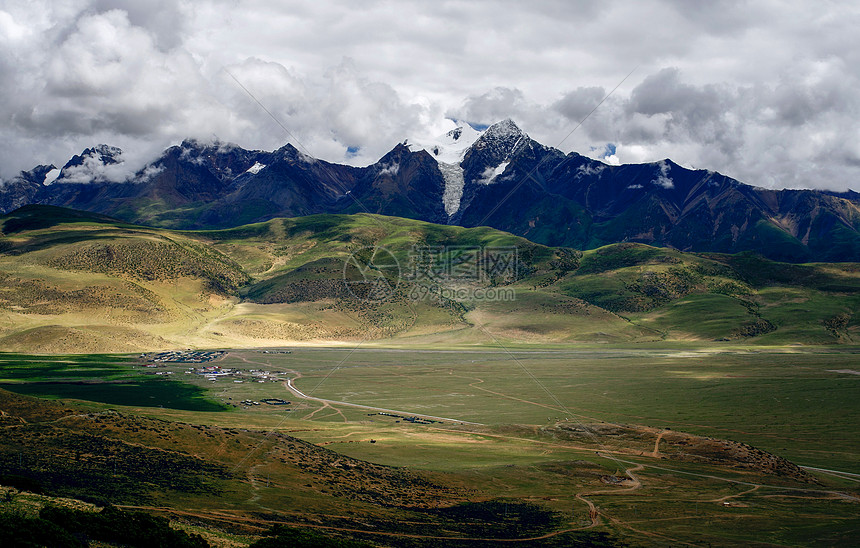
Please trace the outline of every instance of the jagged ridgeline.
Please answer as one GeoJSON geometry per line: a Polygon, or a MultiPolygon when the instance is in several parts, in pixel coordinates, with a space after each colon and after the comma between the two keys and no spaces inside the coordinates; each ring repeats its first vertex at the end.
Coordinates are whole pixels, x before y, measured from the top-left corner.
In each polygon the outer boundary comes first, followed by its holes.
{"type": "Polygon", "coordinates": [[[180,231],[135,226],[98,215],[49,206],[26,206],[0,219],[0,350],[35,352],[133,351],[186,346],[230,347],[383,339],[420,344],[484,344],[499,340],[547,344],[673,340],[748,340],[764,344],[853,342],[857,340],[860,270],[855,263],[785,265],[754,255],[692,254],[628,242],[585,251],[544,246],[492,228],[465,228],[369,214],[312,216],[278,219],[224,230],[180,231]],[[503,271],[490,261],[478,261],[462,275],[474,251],[507,252],[503,271]],[[364,273],[349,266],[355,262],[373,267],[364,273]],[[449,271],[434,270],[442,259],[449,271]],[[387,293],[381,299],[375,294],[382,286],[387,293]],[[375,283],[361,283],[368,274],[375,283]]]}
{"type": "Polygon", "coordinates": [[[59,169],[52,165],[36,167],[0,185],[0,213],[7,213],[25,204],[48,204],[95,212],[138,224],[178,229],[228,228],[279,217],[366,212],[465,227],[488,226],[518,235],[540,244],[587,249],[628,241],[695,252],[756,252],[774,260],[791,262],[824,261],[860,261],[860,194],[852,191],[774,190],[751,186],[714,171],[686,168],[667,159],[644,164],[610,165],[573,152],[566,154],[533,140],[511,120],[503,120],[479,132],[467,124],[431,140],[405,140],[372,165],[363,167],[335,164],[307,156],[289,144],[273,151],[247,150],[233,144],[189,140],[170,148],[125,180],[105,180],[123,161],[122,150],[104,145],[86,149],[59,169]]]}

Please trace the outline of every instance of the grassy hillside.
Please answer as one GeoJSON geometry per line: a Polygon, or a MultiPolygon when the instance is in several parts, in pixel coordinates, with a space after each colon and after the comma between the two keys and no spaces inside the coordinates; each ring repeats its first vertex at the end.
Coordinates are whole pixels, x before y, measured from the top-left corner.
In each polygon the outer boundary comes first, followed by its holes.
{"type": "Polygon", "coordinates": [[[860,333],[860,320],[855,313],[860,307],[860,268],[855,264],[817,264],[799,265],[773,262],[753,254],[724,255],[714,254],[689,254],[637,244],[616,244],[585,252],[576,271],[567,276],[558,284],[564,294],[580,298],[625,317],[637,325],[657,330],[666,340],[724,340],[741,339],[763,344],[824,343],[858,342],[860,333]]]}
{"type": "MultiPolygon", "coordinates": [[[[483,478],[462,474],[394,467],[349,457],[281,432],[213,426],[166,420],[85,406],[41,401],[0,390],[0,427],[4,432],[0,446],[0,489],[4,499],[0,507],[0,523],[9,526],[30,515],[55,523],[56,517],[43,508],[70,507],[94,513],[93,505],[115,504],[151,512],[170,512],[173,506],[184,509],[175,527],[203,534],[214,546],[246,546],[272,524],[286,523],[312,529],[321,526],[322,539],[307,545],[316,545],[332,536],[371,534],[366,540],[399,545],[429,546],[441,532],[453,540],[462,537],[516,538],[548,534],[559,539],[550,546],[609,540],[606,532],[564,531],[567,514],[526,499],[508,498],[498,503],[493,497],[500,489],[482,489],[483,478]],[[28,447],[26,457],[19,457],[19,448],[28,447]]],[[[585,461],[562,481],[570,486],[583,482],[599,485],[600,465],[585,461]]]]}
{"type": "Polygon", "coordinates": [[[617,244],[584,252],[538,245],[513,235],[486,228],[469,229],[373,215],[317,215],[294,219],[281,219],[219,231],[181,232],[127,225],[105,217],[57,208],[30,205],[0,219],[0,350],[27,352],[131,351],[183,347],[238,347],[327,342],[385,341],[389,344],[466,345],[505,343],[554,344],[672,340],[744,340],[764,344],[808,343],[817,344],[857,342],[860,266],[852,264],[787,265],[752,255],[689,254],[637,244],[617,244]],[[372,265],[363,275],[354,265],[372,265]],[[375,298],[382,287],[385,298],[375,298]]]}

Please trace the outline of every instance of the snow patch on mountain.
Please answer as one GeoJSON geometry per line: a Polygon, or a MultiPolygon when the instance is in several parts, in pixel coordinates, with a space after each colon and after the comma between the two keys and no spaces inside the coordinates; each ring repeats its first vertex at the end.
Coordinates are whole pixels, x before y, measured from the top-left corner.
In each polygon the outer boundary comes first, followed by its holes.
{"type": "Polygon", "coordinates": [[[489,185],[504,171],[508,164],[523,152],[531,144],[528,136],[511,119],[506,119],[487,128],[476,142],[471,147],[472,153],[478,153],[485,166],[484,170],[479,178],[474,182],[478,184],[489,185]]]}
{"type": "Polygon", "coordinates": [[[415,152],[422,150],[426,151],[436,160],[445,184],[443,195],[443,205],[447,215],[452,216],[459,210],[464,188],[464,179],[463,170],[460,165],[468,149],[481,137],[482,133],[474,129],[469,124],[464,124],[438,137],[429,139],[412,139],[405,142],[410,151],[415,152]]]}
{"type": "Polygon", "coordinates": [[[53,167],[46,175],[44,182],[45,185],[49,185],[55,182],[58,177],[59,177],[60,173],[60,168],[53,167]]]}
{"type": "Polygon", "coordinates": [[[443,204],[446,213],[449,217],[453,215],[459,210],[465,184],[463,168],[457,163],[451,163],[437,162],[445,183],[445,187],[443,193],[443,204]]]}
{"type": "Polygon", "coordinates": [[[484,185],[489,185],[493,183],[497,177],[503,173],[510,162],[509,161],[505,161],[497,166],[488,166],[483,172],[481,177],[476,183],[484,185]]]}
{"type": "Polygon", "coordinates": [[[441,136],[429,139],[407,139],[406,144],[413,153],[424,149],[439,162],[449,164],[458,164],[462,161],[466,151],[482,134],[467,124],[454,129],[441,136]]]}
{"type": "Polygon", "coordinates": [[[411,152],[423,150],[430,154],[436,160],[445,183],[443,194],[443,202],[444,208],[449,217],[455,214],[459,209],[465,186],[462,163],[468,152],[477,148],[483,151],[489,151],[492,164],[485,169],[477,183],[487,185],[494,183],[521,149],[528,143],[528,136],[509,118],[479,131],[467,124],[458,127],[441,136],[430,139],[411,139],[404,142],[411,152]]]}
{"type": "Polygon", "coordinates": [[[247,173],[256,174],[266,167],[266,165],[259,162],[255,162],[255,164],[246,170],[247,173]]]}

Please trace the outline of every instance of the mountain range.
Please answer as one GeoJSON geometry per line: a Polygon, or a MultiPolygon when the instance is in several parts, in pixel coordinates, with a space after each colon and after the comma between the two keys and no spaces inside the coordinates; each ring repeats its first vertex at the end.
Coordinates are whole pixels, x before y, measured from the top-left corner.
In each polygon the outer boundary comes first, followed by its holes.
{"type": "Polygon", "coordinates": [[[688,169],[668,160],[643,164],[609,165],[574,152],[567,154],[533,140],[509,119],[479,131],[465,124],[434,140],[400,142],[376,163],[362,168],[318,160],[288,144],[274,151],[247,150],[235,145],[188,140],[169,148],[130,178],[118,176],[123,151],[105,144],[86,149],[59,169],[52,165],[40,165],[0,185],[0,212],[6,213],[27,204],[55,205],[102,214],[137,224],[177,229],[229,228],[279,217],[294,217],[320,213],[373,213],[465,227],[488,226],[521,236],[539,244],[589,249],[616,242],[637,242],[695,252],[756,252],[775,260],[794,262],[825,261],[860,261],[860,193],[805,190],[772,190],[750,186],[713,171],[688,169]]]}

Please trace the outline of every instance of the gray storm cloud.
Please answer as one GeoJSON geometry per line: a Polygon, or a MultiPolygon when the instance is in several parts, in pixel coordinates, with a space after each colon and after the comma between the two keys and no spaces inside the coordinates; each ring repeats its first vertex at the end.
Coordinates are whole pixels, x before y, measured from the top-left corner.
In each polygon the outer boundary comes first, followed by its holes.
{"type": "Polygon", "coordinates": [[[438,135],[453,127],[452,119],[485,125],[511,116],[535,139],[555,147],[634,66],[636,71],[561,147],[600,157],[612,144],[611,162],[644,162],[670,158],[683,165],[716,170],[752,184],[775,187],[860,188],[860,54],[853,45],[860,9],[849,1],[820,5],[804,2],[716,2],[692,9],[687,2],[651,0],[643,2],[550,2],[528,5],[516,2],[362,2],[257,2],[162,0],[146,3],[117,0],[28,1],[0,1],[0,177],[7,178],[38,164],[61,163],[87,147],[104,142],[124,149],[122,169],[128,178],[166,147],[187,138],[229,141],[248,148],[274,149],[290,140],[314,156],[356,164],[373,162],[405,138],[438,135]],[[290,136],[255,102],[256,98],[289,130],[290,136]]]}

